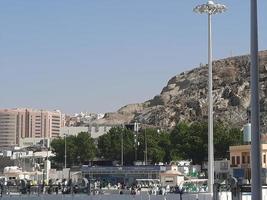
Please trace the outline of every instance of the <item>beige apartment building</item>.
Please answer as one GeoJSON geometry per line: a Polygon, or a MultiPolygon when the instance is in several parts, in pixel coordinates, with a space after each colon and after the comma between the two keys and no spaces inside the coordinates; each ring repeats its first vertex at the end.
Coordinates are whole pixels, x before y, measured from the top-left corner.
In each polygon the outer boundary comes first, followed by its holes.
{"type": "MultiPolygon", "coordinates": [[[[234,146],[230,146],[229,151],[230,149],[230,163],[231,163],[230,167],[233,169],[243,169],[244,171],[244,178],[251,180],[251,144],[247,144],[249,145],[242,145],[234,146]]],[[[267,183],[266,175],[267,171],[267,144],[261,144],[261,152],[262,156],[261,159],[262,165],[261,163],[262,169],[262,175],[263,183],[267,183]]]]}
{"type": "Polygon", "coordinates": [[[19,146],[20,140],[26,138],[52,138],[59,137],[60,133],[60,129],[63,125],[62,120],[62,114],[58,111],[53,112],[42,110],[37,110],[21,108],[17,109],[0,109],[0,147],[8,147],[19,146]]]}
{"type": "MultiPolygon", "coordinates": [[[[248,145],[230,146],[230,156],[231,166],[234,167],[243,167],[250,168],[251,160],[251,154],[250,156],[251,150],[251,146],[250,144],[248,145]]],[[[261,155],[262,153],[262,160],[261,158],[262,164],[262,168],[267,168],[267,144],[262,144],[261,155]]]]}

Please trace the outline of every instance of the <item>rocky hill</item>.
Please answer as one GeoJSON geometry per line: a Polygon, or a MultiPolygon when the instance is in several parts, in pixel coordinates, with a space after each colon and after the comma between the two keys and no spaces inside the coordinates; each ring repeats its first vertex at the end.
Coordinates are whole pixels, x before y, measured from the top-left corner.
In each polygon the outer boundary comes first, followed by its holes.
{"type": "MultiPolygon", "coordinates": [[[[207,119],[207,115],[208,111],[207,102],[208,83],[207,82],[208,71],[207,64],[191,70],[177,75],[169,80],[167,86],[163,88],[162,92],[154,98],[143,103],[133,104],[124,106],[115,113],[108,113],[98,123],[118,124],[119,123],[128,123],[132,121],[137,121],[145,124],[163,127],[164,128],[171,128],[181,121],[195,121],[207,119]]],[[[240,127],[247,121],[247,116],[249,112],[250,98],[250,60],[248,55],[244,56],[232,57],[220,60],[214,61],[213,66],[213,85],[214,107],[214,119],[223,121],[231,124],[240,127]]],[[[267,82],[267,50],[260,52],[260,85],[261,91],[260,95],[261,117],[261,123],[264,131],[267,131],[267,82]]]]}

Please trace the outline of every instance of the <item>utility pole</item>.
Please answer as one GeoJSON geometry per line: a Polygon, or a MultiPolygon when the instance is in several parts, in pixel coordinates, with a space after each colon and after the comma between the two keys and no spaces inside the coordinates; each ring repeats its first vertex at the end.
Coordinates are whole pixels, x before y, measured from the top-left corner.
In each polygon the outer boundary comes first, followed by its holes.
{"type": "Polygon", "coordinates": [[[136,121],[134,124],[134,132],[135,132],[134,136],[134,140],[135,154],[135,161],[137,161],[137,149],[138,143],[137,139],[139,127],[138,128],[138,124],[136,121]]]}
{"type": "Polygon", "coordinates": [[[67,162],[67,158],[66,151],[67,151],[66,144],[66,137],[67,137],[65,132],[64,137],[64,144],[65,142],[64,146],[65,144],[64,153],[65,163],[64,168],[66,169],[67,162]]]}
{"type": "Polygon", "coordinates": [[[250,68],[251,76],[251,134],[251,159],[252,181],[252,199],[258,200],[262,200],[262,194],[261,171],[262,167],[261,156],[261,151],[260,128],[260,117],[259,112],[260,114],[259,103],[259,77],[258,54],[258,33],[257,10],[257,0],[251,0],[251,70],[250,68]]]}
{"type": "Polygon", "coordinates": [[[123,137],[123,133],[125,130],[124,128],[121,133],[121,166],[123,166],[123,162],[124,152],[124,146],[123,148],[124,144],[123,137]]]}
{"type": "Polygon", "coordinates": [[[147,165],[147,152],[148,154],[147,149],[147,141],[146,128],[145,129],[145,165],[147,165]]]}

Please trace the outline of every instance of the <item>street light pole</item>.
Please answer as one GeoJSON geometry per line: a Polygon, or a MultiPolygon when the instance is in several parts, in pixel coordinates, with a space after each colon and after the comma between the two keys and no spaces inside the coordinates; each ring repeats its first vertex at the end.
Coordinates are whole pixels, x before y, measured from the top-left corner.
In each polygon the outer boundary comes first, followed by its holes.
{"type": "Polygon", "coordinates": [[[147,156],[148,152],[146,151],[148,151],[147,146],[147,140],[146,127],[144,131],[145,135],[144,134],[145,138],[145,160],[144,158],[145,162],[145,165],[147,165],[147,156]]]}
{"type": "Polygon", "coordinates": [[[212,86],[212,40],[211,21],[211,14],[208,14],[208,152],[209,150],[208,157],[208,183],[208,190],[211,194],[213,192],[214,176],[214,153],[213,134],[213,105],[212,86]]]}
{"type": "Polygon", "coordinates": [[[65,148],[64,146],[64,153],[65,163],[64,167],[65,166],[64,168],[66,169],[67,160],[66,149],[66,132],[64,135],[64,141],[65,145],[64,143],[65,148]]]}
{"type": "Polygon", "coordinates": [[[220,4],[216,4],[212,1],[208,1],[206,4],[200,5],[194,8],[194,11],[198,13],[204,14],[208,14],[208,191],[209,193],[213,193],[214,176],[214,153],[213,134],[213,106],[212,85],[212,35],[211,20],[211,16],[215,14],[221,13],[226,11],[226,6],[220,4]]]}
{"type": "Polygon", "coordinates": [[[124,145],[123,137],[123,133],[125,130],[124,128],[121,132],[121,166],[123,166],[123,164],[124,160],[123,162],[124,152],[123,154],[124,146],[123,148],[124,145]]]}
{"type": "Polygon", "coordinates": [[[135,132],[134,137],[134,141],[135,155],[135,161],[137,161],[137,153],[138,141],[137,140],[139,128],[139,123],[135,122],[134,125],[134,134],[135,132]]]}
{"type": "Polygon", "coordinates": [[[258,34],[257,11],[257,0],[251,0],[251,70],[251,126],[251,130],[252,134],[251,137],[252,141],[251,146],[251,155],[252,185],[251,183],[252,189],[252,199],[262,200],[262,194],[261,171],[261,151],[260,130],[259,103],[259,78],[258,55],[258,34]]]}

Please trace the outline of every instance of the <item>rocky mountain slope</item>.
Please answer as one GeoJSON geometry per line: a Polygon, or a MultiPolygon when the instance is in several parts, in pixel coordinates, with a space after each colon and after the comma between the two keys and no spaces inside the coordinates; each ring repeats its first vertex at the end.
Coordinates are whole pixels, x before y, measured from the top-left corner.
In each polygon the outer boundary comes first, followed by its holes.
{"type": "MultiPolygon", "coordinates": [[[[164,87],[161,93],[152,99],[142,103],[126,105],[120,109],[115,113],[106,113],[104,118],[96,123],[116,124],[127,123],[134,121],[150,125],[159,126],[165,128],[171,128],[181,121],[195,121],[207,119],[207,96],[208,88],[207,81],[208,71],[207,64],[189,71],[184,72],[170,79],[166,87],[164,87]]],[[[240,127],[247,121],[247,113],[249,112],[250,98],[250,60],[248,55],[244,56],[232,57],[220,60],[214,61],[213,66],[213,85],[214,107],[214,119],[223,121],[231,124],[240,127]]],[[[267,103],[267,50],[260,52],[260,83],[261,93],[260,91],[261,121],[263,131],[267,131],[267,103]]]]}

